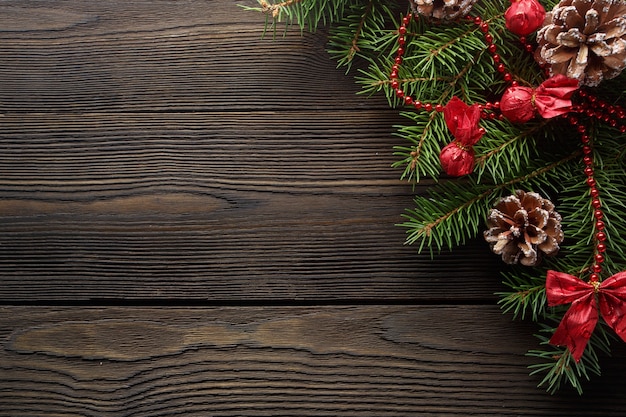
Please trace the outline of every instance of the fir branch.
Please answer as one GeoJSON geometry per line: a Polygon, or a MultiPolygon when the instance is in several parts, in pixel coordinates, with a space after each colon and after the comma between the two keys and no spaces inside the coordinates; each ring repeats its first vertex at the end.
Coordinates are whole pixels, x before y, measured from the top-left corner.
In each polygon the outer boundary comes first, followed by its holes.
{"type": "Polygon", "coordinates": [[[547,173],[579,156],[582,152],[576,151],[561,159],[536,169],[527,174],[516,177],[504,182],[491,185],[480,184],[474,180],[469,179],[465,182],[449,182],[441,183],[429,191],[429,198],[417,196],[415,200],[417,209],[409,210],[403,216],[408,220],[400,225],[407,228],[407,245],[420,241],[419,252],[427,245],[432,252],[434,246],[440,252],[445,245],[449,250],[476,235],[479,227],[491,207],[494,197],[498,192],[543,176],[547,173]]]}
{"type": "Polygon", "coordinates": [[[580,361],[576,363],[568,349],[560,347],[550,346],[549,339],[545,334],[552,335],[555,329],[545,323],[537,336],[540,340],[541,349],[528,350],[527,355],[544,361],[530,366],[530,375],[545,374],[537,386],[545,387],[549,393],[553,394],[566,382],[576,390],[580,396],[583,391],[582,382],[590,380],[590,374],[601,375],[598,353],[610,354],[610,344],[607,332],[602,325],[597,326],[596,330],[590,339],[580,361]]]}
{"type": "MultiPolygon", "coordinates": [[[[432,82],[442,82],[450,84],[455,82],[459,78],[456,76],[443,76],[439,77],[432,78],[428,77],[418,77],[398,78],[398,82],[405,84],[413,83],[432,82]]],[[[385,79],[375,80],[371,80],[371,82],[364,83],[364,88],[373,91],[379,91],[382,87],[386,87],[391,85],[391,81],[388,77],[385,79]]]]}
{"type": "Polygon", "coordinates": [[[262,13],[266,14],[271,15],[273,19],[278,19],[282,11],[282,9],[290,6],[303,0],[287,0],[280,3],[271,4],[265,0],[258,0],[261,7],[262,13]]]}
{"type": "Polygon", "coordinates": [[[256,11],[264,14],[269,18],[266,21],[266,29],[271,17],[271,25],[275,30],[278,22],[285,21],[286,25],[297,24],[302,31],[306,28],[313,32],[321,25],[331,24],[337,22],[343,17],[343,13],[347,6],[352,3],[350,0],[286,0],[276,3],[271,3],[267,0],[257,0],[260,7],[255,7],[241,6],[246,10],[256,11]]]}
{"type": "Polygon", "coordinates": [[[434,112],[429,114],[421,113],[406,112],[401,114],[413,120],[414,124],[410,126],[397,126],[398,130],[398,135],[413,143],[413,147],[394,147],[394,155],[403,157],[403,159],[392,164],[394,168],[405,166],[401,179],[410,181],[414,184],[418,183],[423,175],[433,178],[439,177],[439,160],[440,144],[444,143],[449,140],[449,136],[447,128],[442,119],[434,112]]]}
{"type": "Polygon", "coordinates": [[[339,23],[331,28],[328,40],[328,53],[337,61],[338,67],[345,66],[348,73],[355,57],[359,56],[366,59],[379,60],[379,48],[381,40],[381,34],[391,32],[388,27],[388,22],[394,14],[393,8],[398,5],[388,0],[361,0],[348,5],[343,17],[339,23]]]}
{"type": "Polygon", "coordinates": [[[362,15],[357,28],[354,33],[354,35],[351,42],[349,51],[346,57],[347,62],[351,62],[354,56],[360,49],[358,46],[358,42],[365,23],[365,20],[372,10],[373,0],[370,0],[365,10],[362,15]]]}
{"type": "Polygon", "coordinates": [[[541,318],[544,318],[546,314],[545,308],[546,304],[545,283],[545,271],[540,274],[533,270],[529,271],[526,269],[517,268],[514,272],[504,274],[503,284],[514,290],[510,292],[499,292],[495,294],[501,298],[498,302],[504,313],[512,313],[513,318],[518,318],[525,319],[529,314],[533,321],[537,321],[541,318]]]}
{"type": "Polygon", "coordinates": [[[487,133],[474,148],[477,153],[476,160],[478,180],[488,173],[489,181],[496,182],[504,181],[511,172],[517,172],[530,164],[531,156],[537,157],[536,134],[544,130],[549,121],[544,120],[538,123],[528,123],[522,129],[503,122],[486,120],[482,122],[485,127],[487,133]]]}
{"type": "Polygon", "coordinates": [[[442,74],[457,75],[459,67],[465,65],[469,61],[473,61],[476,55],[485,50],[485,45],[481,38],[475,33],[476,29],[468,26],[469,27],[453,27],[442,29],[434,30],[428,30],[418,37],[418,40],[410,44],[415,45],[415,49],[410,60],[404,60],[410,62],[414,61],[413,68],[419,68],[422,74],[426,74],[429,78],[436,78],[442,74]]]}

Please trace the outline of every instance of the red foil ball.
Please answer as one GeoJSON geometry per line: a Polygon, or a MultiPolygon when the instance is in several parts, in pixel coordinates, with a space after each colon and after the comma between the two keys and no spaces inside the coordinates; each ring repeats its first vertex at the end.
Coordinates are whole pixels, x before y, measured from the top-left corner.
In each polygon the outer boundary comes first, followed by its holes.
{"type": "Polygon", "coordinates": [[[515,87],[509,87],[504,93],[500,102],[500,109],[503,115],[513,123],[523,123],[527,122],[533,118],[535,114],[535,108],[533,104],[533,97],[534,93],[533,88],[517,86],[515,87]]]}
{"type": "Polygon", "coordinates": [[[526,36],[532,33],[542,26],[546,12],[542,5],[536,0],[511,0],[512,3],[505,13],[505,23],[507,28],[513,33],[519,36],[526,36]]]}
{"type": "Polygon", "coordinates": [[[457,177],[469,174],[473,171],[475,162],[473,149],[460,146],[457,141],[453,141],[442,149],[440,156],[441,166],[448,175],[457,177]]]}

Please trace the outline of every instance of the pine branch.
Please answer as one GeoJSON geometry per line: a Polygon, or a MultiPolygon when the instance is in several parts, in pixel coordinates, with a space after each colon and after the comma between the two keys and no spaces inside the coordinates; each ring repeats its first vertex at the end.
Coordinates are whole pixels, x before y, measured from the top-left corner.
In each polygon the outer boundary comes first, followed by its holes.
{"type": "Polygon", "coordinates": [[[360,44],[360,39],[367,20],[372,20],[371,16],[374,0],[370,0],[364,10],[361,13],[361,8],[354,5],[350,8],[352,13],[348,14],[341,25],[337,26],[331,33],[329,37],[328,50],[331,55],[338,62],[338,66],[346,66],[349,71],[355,56],[361,51],[360,44]],[[349,31],[352,38],[350,42],[346,44],[342,43],[344,35],[344,31],[349,31]]]}
{"type": "Polygon", "coordinates": [[[525,319],[529,315],[534,322],[546,317],[545,271],[539,272],[534,270],[530,271],[520,268],[515,268],[515,271],[508,273],[504,273],[503,284],[514,290],[510,292],[500,292],[496,293],[500,298],[498,303],[501,307],[504,313],[512,313],[513,318],[518,318],[525,319]]]}
{"type": "Polygon", "coordinates": [[[257,0],[260,7],[255,7],[241,6],[246,10],[259,12],[267,15],[266,26],[270,25],[276,31],[277,24],[284,21],[287,27],[293,24],[297,24],[303,32],[305,28],[313,32],[321,25],[325,25],[334,23],[342,19],[344,11],[348,5],[352,3],[350,0],[286,0],[275,3],[271,3],[266,0],[257,0]]]}
{"type": "Polygon", "coordinates": [[[537,168],[526,174],[510,179],[505,182],[489,185],[481,184],[470,178],[464,182],[456,182],[452,181],[441,183],[428,191],[429,197],[416,196],[415,201],[417,209],[409,210],[403,216],[408,220],[400,225],[407,228],[407,244],[419,243],[419,253],[427,246],[432,252],[435,247],[440,252],[445,246],[450,250],[469,239],[476,236],[480,225],[486,217],[495,199],[503,191],[525,183],[530,183],[545,176],[562,165],[581,155],[580,151],[576,151],[559,160],[537,168]]]}
{"type": "Polygon", "coordinates": [[[485,120],[481,122],[487,133],[475,147],[477,172],[478,178],[486,177],[486,181],[495,183],[505,181],[507,176],[512,172],[519,172],[531,164],[532,160],[540,156],[537,140],[537,134],[545,129],[548,122],[544,121],[533,123],[528,123],[521,127],[514,126],[509,123],[493,120],[485,120]]]}
{"type": "Polygon", "coordinates": [[[564,348],[555,347],[549,344],[549,338],[546,334],[551,335],[555,329],[548,325],[543,325],[540,333],[536,335],[543,349],[530,350],[526,355],[543,360],[542,362],[528,366],[531,370],[530,375],[545,374],[538,386],[546,388],[549,393],[553,394],[566,383],[573,387],[580,395],[583,391],[583,381],[590,381],[590,375],[601,375],[598,351],[608,356],[610,352],[610,343],[607,333],[602,326],[597,326],[597,330],[591,338],[580,361],[576,362],[571,355],[570,351],[564,348]]]}
{"type": "Polygon", "coordinates": [[[424,175],[436,179],[439,175],[439,154],[442,144],[449,140],[448,130],[444,122],[441,117],[435,113],[428,114],[422,113],[405,112],[401,114],[414,121],[414,124],[409,126],[399,126],[397,134],[413,144],[413,147],[394,147],[394,155],[403,157],[403,159],[392,164],[392,167],[405,167],[401,178],[417,184],[424,175]]]}

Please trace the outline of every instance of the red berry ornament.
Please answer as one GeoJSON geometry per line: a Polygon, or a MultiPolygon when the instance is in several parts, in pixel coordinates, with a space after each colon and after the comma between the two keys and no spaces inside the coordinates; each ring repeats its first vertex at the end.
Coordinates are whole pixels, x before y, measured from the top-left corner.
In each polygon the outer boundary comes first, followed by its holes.
{"type": "Polygon", "coordinates": [[[536,0],[512,0],[510,6],[505,13],[505,23],[507,28],[513,33],[519,36],[526,36],[537,30],[542,24],[544,20],[546,12],[542,5],[536,0]]]}

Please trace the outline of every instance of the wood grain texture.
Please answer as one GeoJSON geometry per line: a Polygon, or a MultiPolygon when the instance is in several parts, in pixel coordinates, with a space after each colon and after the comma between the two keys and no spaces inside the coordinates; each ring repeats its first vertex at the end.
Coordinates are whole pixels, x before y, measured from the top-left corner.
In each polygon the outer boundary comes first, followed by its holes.
{"type": "Polygon", "coordinates": [[[533,361],[524,355],[525,349],[534,342],[529,326],[512,323],[493,306],[430,307],[393,306],[304,308],[36,308],[10,307],[0,309],[0,371],[0,415],[16,417],[30,415],[133,416],[198,415],[231,416],[294,415],[329,416],[468,416],[622,416],[626,402],[619,387],[619,374],[624,372],[623,355],[612,359],[615,364],[601,380],[610,388],[602,390],[591,388],[585,398],[565,392],[555,398],[535,388],[536,379],[528,377],[526,366],[533,361]]]}
{"type": "Polygon", "coordinates": [[[286,38],[262,39],[263,19],[228,0],[149,0],[55,1],[7,0],[0,2],[0,416],[368,416],[623,416],[624,346],[620,346],[582,398],[567,390],[553,397],[536,388],[537,379],[528,376],[526,350],[536,345],[533,326],[512,321],[498,311],[493,294],[501,288],[497,274],[498,263],[481,241],[431,259],[403,245],[404,231],[396,226],[415,193],[425,193],[429,182],[415,189],[397,180],[392,147],[399,144],[392,126],[404,120],[380,96],[358,97],[359,86],[339,70],[325,52],[325,35],[288,30],[286,38]]]}
{"type": "Polygon", "coordinates": [[[399,119],[393,111],[308,112],[202,113],[148,114],[69,114],[5,115],[0,158],[0,269],[3,278],[0,300],[77,300],[110,298],[285,299],[389,298],[394,299],[492,299],[498,284],[495,268],[486,266],[493,257],[483,242],[439,257],[433,262],[428,254],[418,256],[414,248],[403,246],[405,230],[395,226],[405,209],[412,205],[411,188],[397,180],[398,171],[391,169],[391,125],[399,119]]]}
{"type": "Polygon", "coordinates": [[[273,42],[270,36],[262,38],[264,16],[242,10],[237,4],[255,5],[256,1],[115,1],[80,2],[74,0],[43,3],[17,0],[0,3],[0,112],[49,111],[165,111],[294,109],[385,108],[383,100],[365,100],[354,95],[360,88],[337,69],[325,50],[325,37],[321,34],[301,34],[296,28],[289,30],[290,35],[273,42]]]}
{"type": "Polygon", "coordinates": [[[404,120],[380,98],[356,97],[357,85],[336,68],[324,50],[324,33],[301,35],[295,30],[279,40],[261,39],[262,19],[230,2],[113,1],[93,2],[64,1],[51,3],[7,1],[0,4],[0,106],[2,126],[0,164],[0,301],[125,299],[294,300],[380,299],[463,300],[493,299],[497,279],[484,243],[469,247],[453,255],[446,252],[433,263],[428,255],[417,256],[413,248],[403,247],[404,231],[394,226],[412,203],[412,189],[398,181],[399,172],[392,169],[393,125],[404,120]],[[483,259],[482,267],[473,262],[460,266],[463,260],[483,259]]]}

